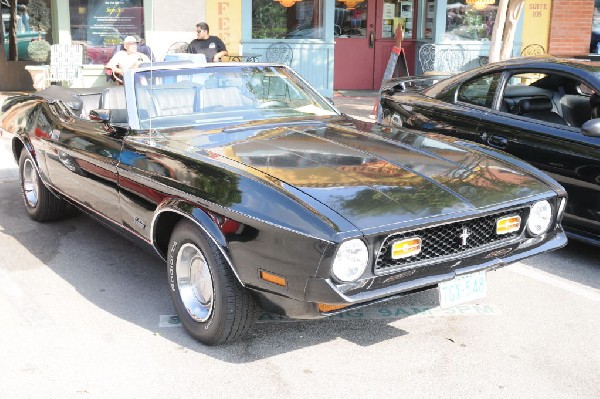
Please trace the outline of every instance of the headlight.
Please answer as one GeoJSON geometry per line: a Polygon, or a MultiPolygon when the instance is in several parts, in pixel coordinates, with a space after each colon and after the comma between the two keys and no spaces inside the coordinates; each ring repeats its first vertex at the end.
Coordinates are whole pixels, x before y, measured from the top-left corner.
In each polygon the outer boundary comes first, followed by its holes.
{"type": "Polygon", "coordinates": [[[549,202],[544,200],[545,201],[540,201],[534,204],[531,210],[527,226],[527,229],[530,234],[536,236],[543,234],[548,231],[552,221],[552,208],[549,202]]]}
{"type": "Polygon", "coordinates": [[[351,282],[357,280],[363,273],[368,264],[368,259],[369,259],[367,247],[363,241],[359,239],[352,239],[341,244],[336,254],[333,262],[332,271],[334,277],[343,282],[351,282]]]}

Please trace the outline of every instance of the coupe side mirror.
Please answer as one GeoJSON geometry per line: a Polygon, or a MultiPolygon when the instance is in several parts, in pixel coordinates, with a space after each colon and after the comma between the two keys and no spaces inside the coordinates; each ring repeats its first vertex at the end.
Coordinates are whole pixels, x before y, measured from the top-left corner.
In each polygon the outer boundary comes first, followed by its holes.
{"type": "Polygon", "coordinates": [[[600,119],[591,119],[583,124],[581,128],[581,130],[582,134],[587,136],[594,137],[600,137],[600,119]]]}

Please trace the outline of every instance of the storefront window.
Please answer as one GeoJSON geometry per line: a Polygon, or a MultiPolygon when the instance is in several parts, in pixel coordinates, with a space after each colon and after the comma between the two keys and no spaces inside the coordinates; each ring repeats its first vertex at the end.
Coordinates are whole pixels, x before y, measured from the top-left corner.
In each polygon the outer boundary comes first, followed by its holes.
{"type": "Polygon", "coordinates": [[[138,0],[69,0],[72,42],[84,44],[86,55],[86,63],[91,64],[106,64],[110,59],[114,51],[126,36],[136,35],[143,39],[144,33],[143,8],[143,0],[138,0]]]}
{"type": "Polygon", "coordinates": [[[334,36],[345,38],[365,38],[367,34],[367,26],[366,22],[367,18],[368,0],[355,4],[350,3],[350,7],[347,3],[340,1],[335,1],[334,30],[334,36]]]}
{"type": "Polygon", "coordinates": [[[593,17],[593,21],[590,44],[590,53],[600,53],[598,46],[598,44],[600,41],[600,0],[595,0],[595,5],[593,17]]]}
{"type": "Polygon", "coordinates": [[[31,41],[41,40],[45,40],[52,44],[52,38],[51,7],[50,0],[35,0],[23,1],[25,0],[16,2],[16,9],[12,10],[8,1],[2,1],[0,5],[2,17],[2,26],[4,38],[5,54],[9,57],[10,25],[10,16],[13,10],[16,22],[16,38],[17,60],[29,60],[33,59],[29,53],[29,45],[31,41]]]}
{"type": "Polygon", "coordinates": [[[478,40],[476,41],[490,40],[497,10],[498,0],[448,0],[445,39],[451,41],[478,40]]]}
{"type": "Polygon", "coordinates": [[[325,0],[299,0],[295,1],[275,0],[253,0],[252,5],[252,39],[324,39],[323,26],[324,7],[325,0]]]}

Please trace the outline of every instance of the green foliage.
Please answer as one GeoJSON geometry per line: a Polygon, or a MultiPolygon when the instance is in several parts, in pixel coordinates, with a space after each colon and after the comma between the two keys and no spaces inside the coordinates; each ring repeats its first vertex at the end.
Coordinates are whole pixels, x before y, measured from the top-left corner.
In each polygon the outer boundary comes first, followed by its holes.
{"type": "Polygon", "coordinates": [[[49,57],[51,46],[48,41],[42,40],[32,40],[28,46],[28,50],[29,58],[34,61],[42,63],[47,61],[49,57]]]}
{"type": "Polygon", "coordinates": [[[252,29],[252,39],[263,39],[284,38],[287,32],[286,21],[287,23],[286,8],[280,5],[279,3],[272,0],[253,0],[252,5],[253,22],[252,29]]]}
{"type": "Polygon", "coordinates": [[[28,13],[30,17],[29,23],[31,28],[36,31],[41,32],[46,32],[50,30],[50,9],[46,0],[30,0],[28,6],[28,13]]]}

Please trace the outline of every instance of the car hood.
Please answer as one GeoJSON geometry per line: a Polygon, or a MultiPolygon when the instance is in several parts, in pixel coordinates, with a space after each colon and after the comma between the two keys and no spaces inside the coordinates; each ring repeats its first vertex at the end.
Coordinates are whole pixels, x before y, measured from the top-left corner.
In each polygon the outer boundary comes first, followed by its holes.
{"type": "Polygon", "coordinates": [[[298,196],[298,189],[333,210],[363,231],[371,228],[457,213],[465,213],[510,202],[518,198],[532,196],[550,191],[546,184],[512,165],[467,148],[463,148],[453,144],[454,139],[427,133],[388,128],[347,118],[337,117],[311,122],[253,126],[249,128],[222,131],[211,134],[198,134],[198,130],[188,130],[168,134],[171,139],[180,142],[189,150],[204,152],[212,158],[249,172],[266,183],[288,191],[289,196],[298,196]]]}

